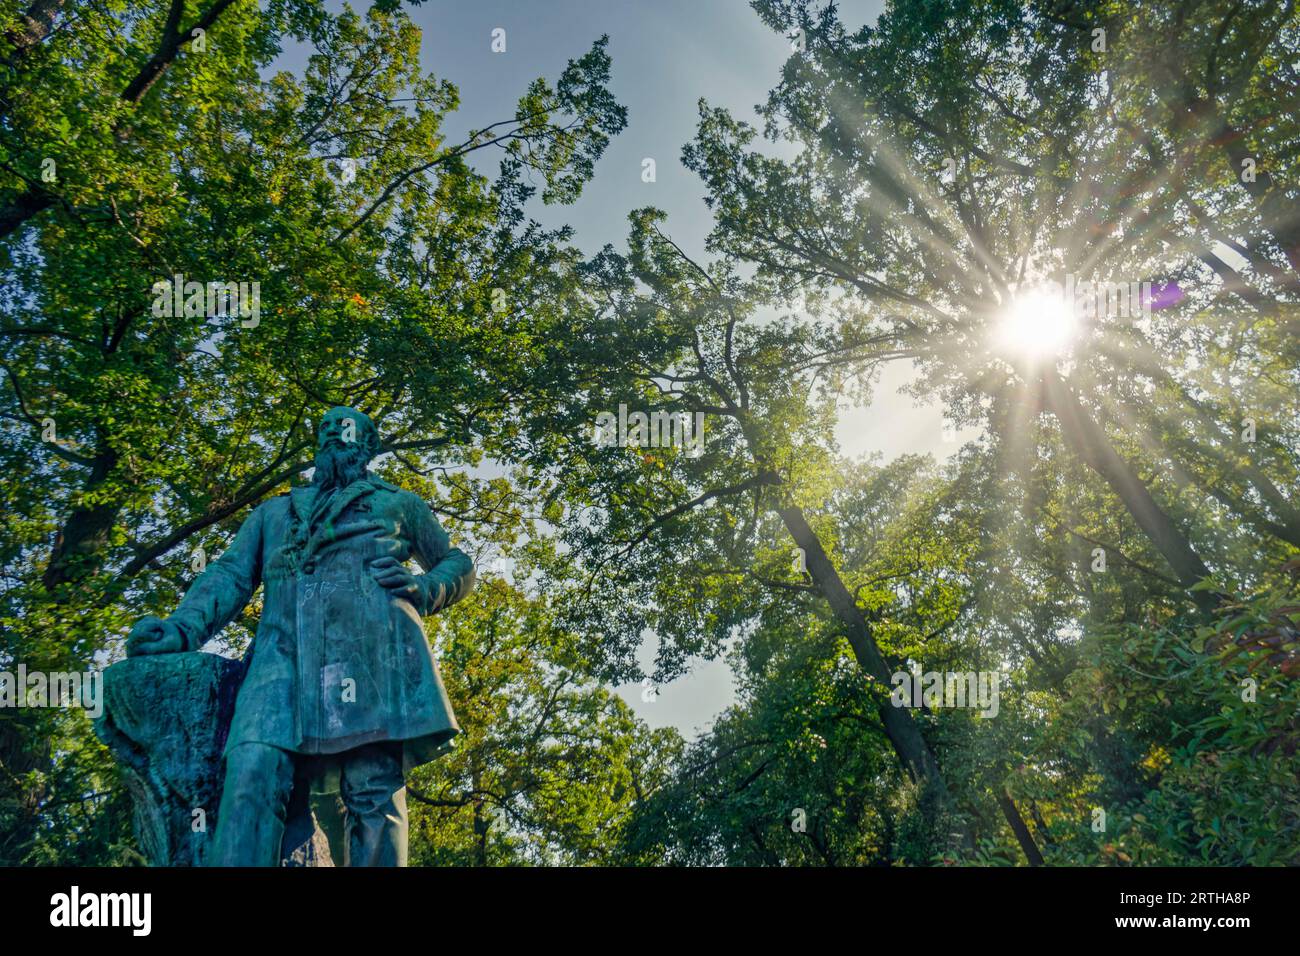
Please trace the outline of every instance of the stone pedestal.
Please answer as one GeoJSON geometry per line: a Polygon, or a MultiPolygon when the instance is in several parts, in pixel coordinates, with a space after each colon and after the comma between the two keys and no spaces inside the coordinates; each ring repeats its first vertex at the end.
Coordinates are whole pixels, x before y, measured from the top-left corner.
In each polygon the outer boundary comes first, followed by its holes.
{"type": "MultiPolygon", "coordinates": [[[[104,710],[95,723],[96,732],[114,754],[134,801],[134,828],[144,856],[155,866],[203,866],[215,836],[222,781],[222,757],[244,668],[242,662],[200,652],[130,657],[109,667],[104,674],[104,710]]],[[[287,821],[282,866],[332,866],[329,843],[314,817],[308,786],[296,784],[287,821]]]]}

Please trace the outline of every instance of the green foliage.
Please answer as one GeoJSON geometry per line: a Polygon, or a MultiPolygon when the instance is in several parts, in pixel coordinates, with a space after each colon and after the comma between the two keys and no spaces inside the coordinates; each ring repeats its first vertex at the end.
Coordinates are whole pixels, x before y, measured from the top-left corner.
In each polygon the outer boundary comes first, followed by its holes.
{"type": "MultiPolygon", "coordinates": [[[[686,254],[658,209],[632,210],[627,248],[582,258],[568,232],[529,219],[529,202],[573,203],[627,116],[609,90],[611,64],[604,37],[458,143],[444,132],[459,91],[419,67],[419,32],[395,1],[332,14],[312,0],[217,6],[203,52],[184,39],[200,5],[96,3],[37,43],[18,0],[0,0],[0,364],[0,664],[73,670],[114,659],[133,619],[170,608],[192,577],[191,554],[218,552],[248,508],[297,482],[311,462],[311,423],[333,403],[365,408],[384,435],[380,472],[425,496],[481,557],[508,560],[515,585],[487,572],[474,596],[429,626],[464,734],[455,750],[411,779],[413,862],[429,865],[1021,865],[1039,851],[1048,865],[1300,864],[1300,673],[1294,576],[1300,543],[1300,382],[1296,341],[1300,262],[1295,5],[1206,0],[1182,4],[960,0],[891,4],[875,24],[850,30],[830,3],[754,0],[754,11],[773,30],[803,32],[753,125],[705,102],[683,162],[700,176],[714,221],[705,259],[686,254]],[[1064,276],[1177,284],[1178,299],[1141,317],[1099,315],[1068,355],[1035,362],[996,347],[997,327],[1023,284],[1064,276]],[[925,456],[846,461],[835,438],[841,411],[871,401],[885,363],[914,362],[912,392],[979,434],[941,466],[925,456]],[[738,701],[695,741],[644,726],[606,685],[642,678],[639,651],[656,638],[655,682],[681,676],[700,658],[726,659],[738,701]],[[900,732],[881,676],[911,663],[930,671],[1001,674],[999,715],[918,707],[900,732]],[[155,314],[153,283],[173,277],[260,281],[261,316],[155,314]],[[704,417],[704,448],[603,446],[590,440],[595,416],[619,410],[704,417]],[[311,50],[303,75],[269,72],[286,43],[311,50]],[[501,160],[494,177],[469,162],[490,152],[501,160]],[[798,563],[812,543],[826,562],[798,563]]],[[[0,710],[0,863],[135,864],[126,796],[79,712],[0,710]]],[[[259,611],[254,604],[222,640],[240,651],[259,611]]]]}
{"type": "MultiPolygon", "coordinates": [[[[572,202],[626,115],[608,91],[610,63],[603,38],[563,68],[554,84],[539,79],[525,90],[514,115],[486,123],[463,142],[449,142],[442,128],[460,98],[454,85],[420,70],[420,31],[397,9],[331,13],[308,0],[265,4],[102,4],[81,8],[40,42],[26,43],[25,4],[0,3],[0,266],[7,295],[0,309],[0,366],[4,375],[0,552],[5,582],[0,601],[0,664],[75,671],[120,656],[122,635],[141,613],[169,611],[192,578],[194,554],[216,555],[249,508],[289,487],[312,463],[314,420],[334,403],[364,408],[377,420],[389,454],[380,467],[480,529],[482,545],[507,548],[531,520],[493,480],[438,480],[490,456],[512,460],[520,405],[539,413],[568,404],[583,380],[599,373],[578,330],[594,308],[584,296],[567,230],[545,230],[524,213],[537,189],[547,202],[572,202]],[[174,313],[157,305],[156,281],[260,282],[260,315],[174,313]],[[302,43],[312,52],[301,77],[269,71],[285,43],[302,43]],[[495,179],[473,171],[466,157],[489,148],[503,153],[495,179]],[[191,24],[205,24],[205,47],[191,43],[191,24]],[[45,158],[55,159],[56,176],[41,178],[45,158]]],[[[63,814],[57,833],[37,826],[51,808],[77,803],[118,813],[99,842],[108,861],[121,831],[121,800],[101,800],[103,760],[85,729],[28,710],[0,715],[4,862],[47,860],[101,824],[63,814]]],[[[257,614],[255,605],[225,640],[239,650],[257,614]]]]}
{"type": "MultiPolygon", "coordinates": [[[[1214,623],[1193,628],[1176,624],[1154,629],[1130,625],[1116,629],[1091,642],[1080,683],[1097,694],[1104,712],[1113,715],[1115,732],[1123,734],[1137,753],[1148,792],[1121,808],[1122,822],[1101,841],[1073,840],[1080,862],[1130,862],[1136,865],[1294,865],[1298,862],[1296,834],[1300,826],[1300,797],[1296,790],[1296,752],[1300,744],[1300,685],[1271,660],[1276,648],[1244,650],[1237,637],[1270,629],[1294,652],[1295,587],[1280,580],[1274,586],[1225,610],[1214,623]]],[[[1079,706],[1063,708],[1062,721],[1078,720],[1079,706]]]]}
{"type": "Polygon", "coordinates": [[[682,747],[680,737],[672,730],[651,730],[632,716],[624,702],[587,677],[573,637],[558,630],[548,607],[500,581],[488,579],[431,630],[462,733],[452,752],[418,771],[408,785],[412,822],[412,865],[607,864],[611,861],[637,799],[661,786],[667,766],[682,747]]]}

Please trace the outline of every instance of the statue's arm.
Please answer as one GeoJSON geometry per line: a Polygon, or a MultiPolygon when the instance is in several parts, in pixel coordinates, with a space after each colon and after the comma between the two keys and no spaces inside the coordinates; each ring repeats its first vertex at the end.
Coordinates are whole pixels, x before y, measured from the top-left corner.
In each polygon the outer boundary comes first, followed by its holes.
{"type": "Polygon", "coordinates": [[[416,577],[422,599],[421,614],[431,614],[460,600],[472,590],[475,582],[475,570],[472,560],[459,549],[450,546],[450,539],[427,504],[416,495],[411,495],[407,518],[412,537],[412,550],[414,556],[426,573],[416,577]]]}
{"type": "Polygon", "coordinates": [[[183,636],[186,650],[197,650],[242,611],[261,582],[263,542],[264,510],[263,506],[255,509],[239,530],[234,540],[219,559],[208,565],[194,582],[169,620],[177,626],[183,636]]]}

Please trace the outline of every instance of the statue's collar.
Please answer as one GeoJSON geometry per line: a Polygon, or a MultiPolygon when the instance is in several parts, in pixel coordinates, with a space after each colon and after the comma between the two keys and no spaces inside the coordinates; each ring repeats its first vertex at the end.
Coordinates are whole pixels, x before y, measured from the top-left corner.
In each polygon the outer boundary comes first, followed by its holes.
{"type": "MultiPolygon", "coordinates": [[[[386,486],[388,483],[368,473],[334,494],[324,514],[319,517],[319,525],[328,526],[352,503],[363,496],[386,486]]],[[[314,485],[307,485],[290,490],[290,505],[296,519],[306,526],[310,520],[318,488],[314,485]]]]}

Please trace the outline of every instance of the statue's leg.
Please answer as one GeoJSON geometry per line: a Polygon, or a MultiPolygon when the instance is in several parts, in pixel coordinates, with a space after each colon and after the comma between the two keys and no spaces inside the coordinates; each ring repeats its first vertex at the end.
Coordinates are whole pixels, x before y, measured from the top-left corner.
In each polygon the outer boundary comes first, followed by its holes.
{"type": "Polygon", "coordinates": [[[343,755],[341,779],[341,795],[346,811],[346,866],[405,866],[407,862],[407,838],[408,828],[405,787],[400,742],[364,745],[343,755]]]}
{"type": "Polygon", "coordinates": [[[214,866],[278,866],[281,858],[281,847],[293,781],[293,759],[288,752],[266,744],[250,742],[236,745],[227,755],[224,785],[218,815],[215,850],[208,862],[214,866]]]}

